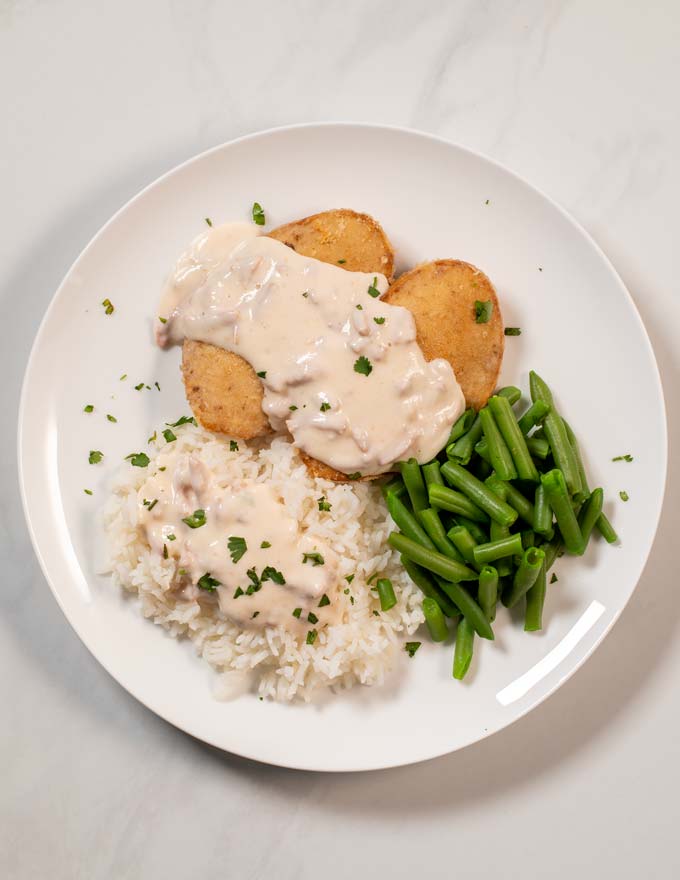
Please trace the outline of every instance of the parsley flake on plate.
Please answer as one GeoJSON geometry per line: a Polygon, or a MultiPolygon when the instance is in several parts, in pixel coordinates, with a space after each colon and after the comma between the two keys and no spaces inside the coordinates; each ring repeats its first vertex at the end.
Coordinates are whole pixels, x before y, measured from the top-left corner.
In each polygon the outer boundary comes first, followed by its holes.
{"type": "Polygon", "coordinates": [[[221,585],[221,583],[210,575],[210,573],[205,573],[197,582],[197,586],[201,589],[206,591],[213,592],[215,591],[216,587],[221,585]]]}
{"type": "Polygon", "coordinates": [[[266,220],[264,211],[262,207],[258,202],[254,202],[252,208],[252,218],[255,224],[261,226],[265,225],[266,220]]]}
{"type": "Polygon", "coordinates": [[[324,512],[330,512],[332,505],[326,500],[325,496],[321,496],[317,501],[319,511],[324,512]]]}
{"type": "Polygon", "coordinates": [[[373,369],[371,362],[366,357],[362,355],[355,361],[354,366],[354,371],[365,376],[369,376],[373,369]]]}
{"type": "Polygon", "coordinates": [[[114,307],[109,298],[105,298],[101,304],[104,308],[106,315],[111,315],[114,311],[114,307]]]}
{"type": "Polygon", "coordinates": [[[282,573],[272,566],[267,566],[263,569],[261,581],[263,582],[270,580],[279,585],[285,585],[286,581],[282,573]]]}
{"type": "Polygon", "coordinates": [[[189,516],[182,519],[182,520],[189,528],[196,529],[204,526],[207,520],[205,512],[203,509],[197,509],[189,516]]]}
{"type": "Polygon", "coordinates": [[[314,567],[324,565],[324,558],[321,554],[317,552],[311,553],[303,553],[302,560],[303,564],[309,562],[311,562],[314,567]]]}
{"type": "Polygon", "coordinates": [[[376,285],[377,283],[377,276],[374,276],[372,284],[368,288],[367,292],[371,297],[376,298],[380,296],[380,292],[376,285]]]}
{"type": "Polygon", "coordinates": [[[476,300],[474,305],[475,313],[475,321],[479,324],[487,323],[490,319],[493,311],[493,305],[492,301],[482,301],[476,300]]]}
{"type": "Polygon", "coordinates": [[[230,536],[228,540],[228,550],[233,564],[237,563],[244,555],[247,551],[247,543],[243,537],[234,536],[230,536]]]}
{"type": "Polygon", "coordinates": [[[409,657],[413,658],[415,654],[421,645],[422,643],[418,641],[414,641],[412,642],[406,642],[404,646],[405,651],[408,653],[409,657]]]}
{"type": "Polygon", "coordinates": [[[97,450],[91,450],[88,458],[89,464],[96,464],[102,461],[103,457],[104,457],[102,452],[97,450]]]}
{"type": "Polygon", "coordinates": [[[125,460],[130,461],[131,465],[137,467],[147,467],[151,461],[144,451],[139,453],[132,453],[124,458],[125,460]]]}

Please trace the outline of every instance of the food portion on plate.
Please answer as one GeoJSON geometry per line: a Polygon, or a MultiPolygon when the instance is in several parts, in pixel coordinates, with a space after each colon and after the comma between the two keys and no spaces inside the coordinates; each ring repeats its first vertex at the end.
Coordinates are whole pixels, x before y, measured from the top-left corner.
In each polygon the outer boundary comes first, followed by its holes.
{"type": "Polygon", "coordinates": [[[463,678],[471,662],[474,634],[491,640],[497,604],[526,605],[525,630],[540,630],[548,571],[559,552],[582,554],[595,527],[611,542],[617,538],[602,511],[602,490],[589,491],[576,437],[557,410],[549,387],[532,372],[530,406],[519,419],[514,412],[522,393],[512,386],[494,393],[503,356],[504,334],[500,306],[492,283],[477,267],[455,259],[421,264],[392,281],[394,254],[384,231],[372,217],[347,210],[327,211],[264,233],[265,212],[255,204],[252,223],[209,224],[179,258],[163,290],[153,329],[162,349],[181,344],[183,380],[192,413],[154,433],[148,453],[134,453],[116,478],[104,515],[114,581],[140,597],[143,613],[177,636],[188,636],[221,676],[223,694],[254,684],[261,697],[310,700],[321,688],[381,683],[399,655],[413,657],[421,642],[410,638],[424,621],[434,641],[445,642],[456,632],[453,677],[463,678]]]}

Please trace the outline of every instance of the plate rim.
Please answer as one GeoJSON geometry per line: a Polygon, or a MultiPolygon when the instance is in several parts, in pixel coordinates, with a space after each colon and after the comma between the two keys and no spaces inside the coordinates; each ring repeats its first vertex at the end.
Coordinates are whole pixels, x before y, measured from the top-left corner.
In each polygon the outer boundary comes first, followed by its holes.
{"type": "Polygon", "coordinates": [[[482,152],[445,137],[407,126],[359,121],[328,120],[316,122],[303,122],[271,127],[242,135],[216,145],[193,155],[162,173],[125,201],[95,233],[77,255],[54,291],[36,331],[24,371],[21,387],[17,427],[17,469],[22,508],[32,547],[43,575],[58,606],[74,632],[96,661],[118,685],[146,708],[177,729],[221,751],[263,764],[298,770],[339,773],[372,771],[412,765],[435,759],[461,750],[501,732],[523,718],[551,696],[580,670],[610,633],[637,589],[646,568],[656,540],[667,488],[668,470],[668,419],[662,378],[653,345],[634,299],[608,256],[587,230],[556,200],[503,163],[482,152]],[[123,682],[97,654],[89,639],[79,631],[63,603],[41,550],[30,513],[25,477],[24,428],[29,384],[43,335],[62,290],[73,271],[89,251],[125,211],[135,202],[170,177],[216,153],[241,143],[301,129],[321,129],[359,129],[410,135],[449,147],[485,162],[514,179],[549,204],[594,250],[627,298],[644,341],[656,384],[663,436],[662,486],[658,501],[651,541],[633,589],[594,642],[578,661],[545,692],[531,700],[525,708],[502,724],[452,748],[436,748],[418,757],[363,766],[330,767],[287,761],[283,757],[275,761],[250,753],[247,748],[228,749],[209,736],[195,733],[188,725],[181,724],[169,717],[166,712],[138,694],[135,687],[123,682]]]}

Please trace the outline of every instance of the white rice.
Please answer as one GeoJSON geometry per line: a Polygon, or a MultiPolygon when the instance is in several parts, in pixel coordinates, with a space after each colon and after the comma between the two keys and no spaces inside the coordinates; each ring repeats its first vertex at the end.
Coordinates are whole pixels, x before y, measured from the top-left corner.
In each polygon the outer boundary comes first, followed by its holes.
{"type": "Polygon", "coordinates": [[[290,441],[280,436],[263,445],[239,442],[239,451],[230,451],[229,442],[190,424],[175,430],[177,451],[192,453],[223,479],[233,483],[243,478],[269,482],[282,496],[288,512],[308,535],[324,540],[339,554],[341,577],[355,575],[350,584],[342,581],[342,589],[349,589],[343,622],[320,630],[315,645],[309,645],[280,627],[243,631],[224,616],[211,595],[188,601],[174,587],[175,563],[152,553],[137,525],[138,506],[137,491],[153,470],[156,457],[162,453],[163,439],[149,454],[152,461],[146,469],[125,464],[114,480],[112,496],[103,512],[109,549],[109,567],[115,584],[139,596],[141,613],[174,636],[191,638],[199,654],[221,674],[221,696],[226,697],[245,673],[254,680],[258,695],[283,701],[297,699],[309,700],[326,688],[348,688],[357,683],[368,685],[381,684],[402,650],[403,636],[412,634],[423,621],[421,595],[399,564],[398,556],[385,542],[394,525],[382,500],[379,488],[369,483],[338,484],[310,476],[290,441]],[[398,604],[388,612],[381,612],[376,593],[365,583],[375,572],[392,580],[398,604]],[[323,494],[332,504],[330,513],[319,511],[317,500],[323,494]]]}

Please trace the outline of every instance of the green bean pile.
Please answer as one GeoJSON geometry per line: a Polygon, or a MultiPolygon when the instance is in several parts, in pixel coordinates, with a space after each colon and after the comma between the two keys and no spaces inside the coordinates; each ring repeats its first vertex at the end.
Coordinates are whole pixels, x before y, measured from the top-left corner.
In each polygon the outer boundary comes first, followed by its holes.
{"type": "Polygon", "coordinates": [[[582,556],[596,528],[608,543],[614,543],[618,536],[603,512],[603,489],[589,489],[577,437],[557,409],[549,386],[532,370],[530,377],[531,404],[519,419],[512,408],[521,399],[521,391],[512,385],[499,390],[478,413],[468,408],[453,427],[446,447],[434,461],[420,467],[414,458],[400,464],[401,476],[382,487],[386,503],[398,530],[389,535],[389,544],[400,553],[405,570],[423,593],[423,614],[433,642],[446,641],[451,624],[456,630],[452,677],[463,680],[472,660],[475,635],[492,640],[498,600],[509,609],[524,601],[526,632],[541,630],[547,575],[556,558],[564,553],[582,556]]]}

